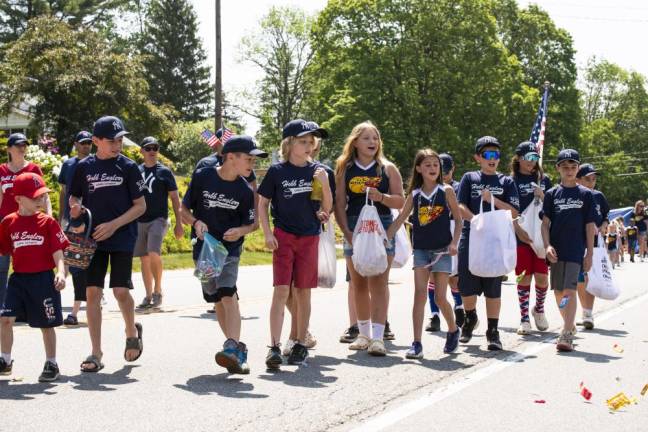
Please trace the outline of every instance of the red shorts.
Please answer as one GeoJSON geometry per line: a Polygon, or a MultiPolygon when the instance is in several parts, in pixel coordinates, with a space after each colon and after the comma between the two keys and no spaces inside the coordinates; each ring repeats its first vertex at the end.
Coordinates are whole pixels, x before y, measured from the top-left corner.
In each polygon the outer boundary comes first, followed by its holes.
{"type": "Polygon", "coordinates": [[[515,271],[516,275],[520,275],[524,272],[527,275],[532,275],[536,273],[541,274],[548,274],[548,266],[545,260],[538,257],[529,244],[523,244],[517,246],[517,263],[515,271]]]}
{"type": "Polygon", "coordinates": [[[273,274],[274,286],[290,286],[294,281],[294,287],[305,289],[317,287],[318,279],[318,249],[319,235],[313,235],[303,236],[292,234],[275,227],[274,230],[274,235],[278,243],[278,247],[273,253],[273,274]]]}

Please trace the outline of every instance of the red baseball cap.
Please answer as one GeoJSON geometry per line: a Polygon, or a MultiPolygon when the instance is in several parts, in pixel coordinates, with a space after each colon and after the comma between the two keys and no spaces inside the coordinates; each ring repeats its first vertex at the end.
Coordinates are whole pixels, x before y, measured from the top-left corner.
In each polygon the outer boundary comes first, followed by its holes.
{"type": "Polygon", "coordinates": [[[34,199],[41,195],[50,191],[42,177],[40,175],[33,173],[24,173],[19,175],[14,179],[13,186],[13,192],[15,196],[24,196],[31,199],[34,199]]]}

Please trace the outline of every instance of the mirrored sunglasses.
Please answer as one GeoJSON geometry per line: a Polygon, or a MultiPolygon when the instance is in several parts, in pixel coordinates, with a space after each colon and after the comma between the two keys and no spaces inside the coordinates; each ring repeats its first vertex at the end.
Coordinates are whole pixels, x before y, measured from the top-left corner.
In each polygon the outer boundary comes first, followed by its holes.
{"type": "Polygon", "coordinates": [[[531,153],[523,156],[522,159],[526,161],[536,162],[540,160],[540,156],[536,154],[531,153]]]}
{"type": "Polygon", "coordinates": [[[500,158],[500,152],[495,150],[488,150],[483,152],[482,151],[481,157],[487,160],[499,160],[500,158]]]}

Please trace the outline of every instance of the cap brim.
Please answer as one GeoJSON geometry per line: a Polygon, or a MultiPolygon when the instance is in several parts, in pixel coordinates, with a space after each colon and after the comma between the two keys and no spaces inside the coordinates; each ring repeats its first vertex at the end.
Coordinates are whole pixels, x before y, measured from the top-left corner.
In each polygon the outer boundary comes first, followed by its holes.
{"type": "Polygon", "coordinates": [[[521,156],[535,155],[535,156],[540,157],[540,155],[536,152],[526,152],[528,153],[523,153],[521,156]]]}
{"type": "Polygon", "coordinates": [[[84,138],[83,138],[77,141],[77,142],[81,143],[86,142],[91,142],[92,140],[92,138],[88,137],[84,138]]]}
{"type": "Polygon", "coordinates": [[[10,145],[13,146],[18,144],[27,143],[28,145],[28,140],[24,139],[20,139],[20,140],[15,141],[10,145]]]}
{"type": "Polygon", "coordinates": [[[120,131],[122,132],[118,132],[113,138],[114,139],[120,138],[122,137],[130,134],[130,132],[124,131],[120,131]]]}
{"type": "Polygon", "coordinates": [[[576,159],[567,158],[569,159],[565,159],[558,161],[557,160],[556,166],[557,166],[566,161],[568,161],[575,162],[580,164],[580,161],[576,159]]]}
{"type": "Polygon", "coordinates": [[[268,153],[263,151],[259,149],[253,149],[255,150],[251,150],[248,154],[254,156],[262,158],[266,158],[270,155],[268,153]]]}
{"type": "Polygon", "coordinates": [[[51,191],[48,187],[44,186],[34,191],[30,199],[34,199],[46,193],[52,192],[51,191]]]}

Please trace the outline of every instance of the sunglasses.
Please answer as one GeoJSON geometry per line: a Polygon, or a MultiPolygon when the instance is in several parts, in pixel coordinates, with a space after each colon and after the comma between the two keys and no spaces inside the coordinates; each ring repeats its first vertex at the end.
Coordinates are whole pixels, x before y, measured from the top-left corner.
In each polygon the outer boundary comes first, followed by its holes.
{"type": "Polygon", "coordinates": [[[536,154],[527,154],[522,157],[522,160],[533,162],[536,162],[540,160],[540,156],[536,154]]]}
{"type": "Polygon", "coordinates": [[[78,143],[81,145],[87,146],[85,145],[89,146],[92,145],[92,142],[90,141],[85,141],[83,142],[78,143]]]}
{"type": "Polygon", "coordinates": [[[148,152],[155,151],[155,152],[159,151],[159,146],[145,146],[147,147],[143,147],[144,151],[148,152]]]}
{"type": "Polygon", "coordinates": [[[487,160],[499,160],[500,158],[500,152],[496,150],[488,150],[481,153],[481,157],[487,160]]]}

